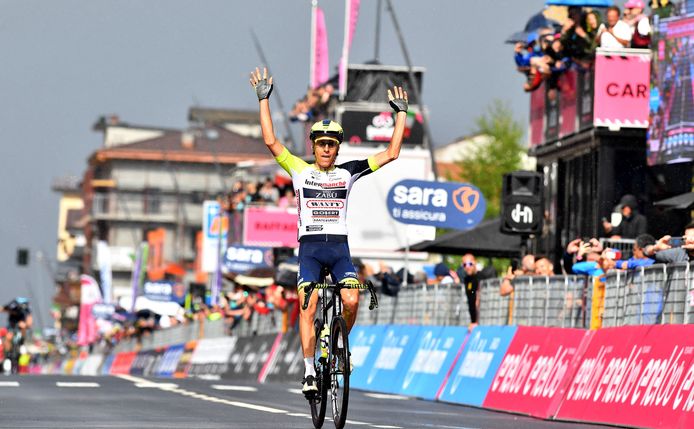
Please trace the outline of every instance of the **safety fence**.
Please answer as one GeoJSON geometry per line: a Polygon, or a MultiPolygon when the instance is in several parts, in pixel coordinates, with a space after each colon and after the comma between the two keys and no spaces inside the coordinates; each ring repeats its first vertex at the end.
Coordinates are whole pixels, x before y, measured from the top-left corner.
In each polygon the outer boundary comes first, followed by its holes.
{"type": "MultiPolygon", "coordinates": [[[[575,275],[553,276],[528,276],[516,277],[512,282],[514,292],[509,296],[500,296],[501,279],[496,278],[480,281],[480,292],[479,325],[513,325],[581,328],[652,324],[679,324],[692,322],[691,307],[694,303],[694,288],[691,292],[689,286],[694,278],[690,263],[664,265],[660,264],[628,271],[611,270],[604,277],[604,287],[599,278],[575,275]]],[[[467,299],[461,284],[424,285],[425,284],[403,286],[396,297],[380,295],[378,312],[360,311],[358,323],[363,325],[386,324],[405,324],[459,326],[467,326],[470,322],[467,299]]],[[[368,305],[368,296],[362,296],[362,309],[368,305]]]]}

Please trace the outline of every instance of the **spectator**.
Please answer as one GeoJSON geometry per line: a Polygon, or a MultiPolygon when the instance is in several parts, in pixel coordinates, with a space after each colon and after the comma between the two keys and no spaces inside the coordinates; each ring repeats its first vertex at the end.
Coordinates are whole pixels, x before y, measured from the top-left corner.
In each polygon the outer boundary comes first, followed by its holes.
{"type": "Polygon", "coordinates": [[[296,207],[296,201],[293,189],[290,187],[286,188],[282,197],[278,201],[278,207],[286,208],[289,207],[296,207]]]}
{"type": "Polygon", "coordinates": [[[512,282],[518,276],[531,276],[535,274],[535,256],[532,254],[526,254],[521,260],[520,266],[517,267],[509,266],[506,274],[502,279],[500,290],[500,295],[505,296],[510,295],[514,289],[512,282]]]}
{"type": "Polygon", "coordinates": [[[455,278],[451,275],[451,271],[445,263],[442,262],[437,264],[434,268],[434,274],[436,278],[436,283],[441,284],[451,284],[455,283],[455,278]]]}
{"type": "Polygon", "coordinates": [[[606,16],[606,23],[601,24],[597,34],[598,39],[602,48],[622,48],[629,47],[631,42],[631,30],[628,24],[619,18],[621,14],[619,7],[612,6],[607,9],[606,16]]]}
{"type": "Polygon", "coordinates": [[[550,276],[554,275],[554,268],[553,264],[548,257],[544,256],[536,256],[535,269],[535,275],[542,276],[550,276]]]}
{"type": "Polygon", "coordinates": [[[279,191],[274,185],[271,179],[267,178],[261,187],[258,192],[259,199],[263,202],[267,204],[277,205],[279,198],[279,191]]]}
{"type": "Polygon", "coordinates": [[[597,31],[597,26],[594,20],[596,15],[592,15],[594,18],[588,19],[588,14],[584,14],[581,7],[573,6],[568,9],[569,17],[564,24],[561,31],[561,41],[566,51],[566,55],[570,57],[575,61],[582,61],[590,59],[594,50],[594,42],[597,31]],[[592,28],[592,33],[587,29],[592,28]]]}
{"type": "Polygon", "coordinates": [[[478,325],[478,321],[480,302],[480,297],[478,293],[480,281],[477,270],[477,264],[475,258],[472,254],[466,254],[461,258],[462,264],[461,266],[464,272],[464,276],[461,277],[461,283],[465,291],[468,302],[468,306],[471,322],[468,329],[471,330],[478,325]]]}
{"type": "Polygon", "coordinates": [[[395,297],[398,293],[400,288],[400,281],[397,277],[393,272],[393,269],[382,261],[379,261],[379,272],[374,276],[376,280],[375,282],[375,286],[381,285],[381,292],[386,295],[395,297]]]}
{"type": "Polygon", "coordinates": [[[556,76],[568,66],[568,58],[566,58],[562,43],[559,38],[559,34],[545,33],[540,36],[540,44],[542,51],[542,55],[533,57],[530,61],[531,67],[531,72],[534,76],[532,81],[524,86],[525,91],[533,91],[539,87],[543,80],[551,79],[549,83],[551,89],[556,89],[557,80],[556,76]]]}
{"type": "Polygon", "coordinates": [[[672,246],[677,243],[672,243],[672,237],[668,235],[661,238],[653,245],[646,246],[645,251],[646,256],[653,257],[658,262],[665,263],[688,262],[694,260],[694,222],[690,222],[685,228],[681,246],[672,246]]]}
{"type": "Polygon", "coordinates": [[[635,238],[641,234],[645,234],[647,230],[647,221],[646,217],[639,213],[637,209],[637,200],[633,195],[627,194],[620,199],[622,219],[618,226],[614,226],[604,218],[603,221],[603,226],[606,233],[612,234],[612,238],[635,238]]]}
{"type": "Polygon", "coordinates": [[[622,260],[616,261],[616,268],[621,269],[632,270],[641,267],[649,266],[655,263],[655,260],[645,255],[644,251],[647,246],[656,244],[655,238],[648,234],[642,234],[637,237],[633,247],[633,256],[627,260],[622,260]]]}
{"type": "Polygon", "coordinates": [[[648,16],[644,15],[643,11],[645,7],[643,0],[628,0],[624,6],[627,17],[626,22],[630,27],[632,33],[631,46],[633,48],[639,48],[646,49],[650,48],[651,38],[651,28],[648,16]]]}

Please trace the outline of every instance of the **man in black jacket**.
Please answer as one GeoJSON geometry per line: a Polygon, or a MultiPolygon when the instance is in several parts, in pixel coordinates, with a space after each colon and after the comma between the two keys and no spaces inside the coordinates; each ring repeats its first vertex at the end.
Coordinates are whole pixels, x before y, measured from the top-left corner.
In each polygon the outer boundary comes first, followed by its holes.
{"type": "Polygon", "coordinates": [[[606,220],[603,220],[603,225],[605,232],[615,238],[635,238],[640,235],[647,233],[647,221],[646,217],[638,212],[638,206],[636,197],[632,195],[628,194],[622,197],[620,201],[622,217],[622,220],[618,226],[614,226],[606,220]]]}

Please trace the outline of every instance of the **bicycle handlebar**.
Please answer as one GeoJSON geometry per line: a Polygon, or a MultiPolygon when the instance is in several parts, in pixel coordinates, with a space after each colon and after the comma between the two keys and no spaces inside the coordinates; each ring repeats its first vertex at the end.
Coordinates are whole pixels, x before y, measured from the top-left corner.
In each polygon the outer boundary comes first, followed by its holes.
{"type": "Polygon", "coordinates": [[[306,310],[308,307],[309,300],[312,294],[315,289],[332,289],[338,291],[342,289],[347,289],[368,290],[370,293],[370,299],[369,310],[373,310],[378,307],[378,301],[372,281],[367,280],[365,284],[343,284],[345,283],[329,284],[312,282],[307,286],[304,287],[305,297],[302,306],[302,310],[306,310]]]}

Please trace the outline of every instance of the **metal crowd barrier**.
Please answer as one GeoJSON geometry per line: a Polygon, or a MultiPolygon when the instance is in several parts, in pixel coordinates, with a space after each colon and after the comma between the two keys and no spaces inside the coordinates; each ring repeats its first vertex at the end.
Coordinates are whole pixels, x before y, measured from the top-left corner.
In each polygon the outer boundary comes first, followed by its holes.
{"type": "Polygon", "coordinates": [[[634,239],[625,239],[623,238],[619,239],[603,238],[598,239],[603,246],[603,248],[611,248],[619,250],[622,254],[621,259],[627,260],[633,256],[633,246],[636,240],[634,239]]]}
{"type": "MultiPolygon", "coordinates": [[[[631,271],[610,271],[605,276],[604,302],[596,305],[597,314],[593,317],[593,299],[596,278],[575,275],[563,276],[539,276],[517,277],[513,280],[514,291],[512,295],[503,297],[499,294],[501,282],[499,278],[480,281],[480,302],[479,325],[515,325],[590,328],[592,317],[603,327],[634,325],[694,323],[691,308],[694,304],[694,272],[688,263],[644,267],[631,271]]],[[[379,294],[379,308],[376,312],[360,311],[357,323],[365,325],[374,324],[410,324],[467,326],[470,321],[467,307],[468,303],[461,285],[419,285],[403,286],[396,297],[379,294]]],[[[361,306],[368,306],[368,297],[363,294],[361,306]]]]}

